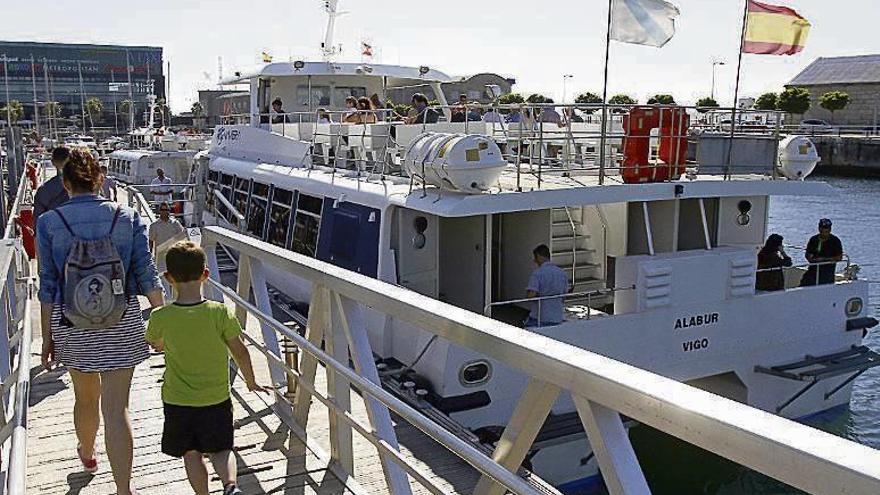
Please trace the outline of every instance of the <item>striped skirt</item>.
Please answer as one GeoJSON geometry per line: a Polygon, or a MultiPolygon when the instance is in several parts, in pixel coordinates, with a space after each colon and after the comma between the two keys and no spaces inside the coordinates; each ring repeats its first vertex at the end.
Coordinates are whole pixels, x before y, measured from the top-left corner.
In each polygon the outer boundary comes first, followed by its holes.
{"type": "Polygon", "coordinates": [[[126,310],[120,322],[108,329],[81,329],[65,325],[62,321],[62,308],[60,304],[54,305],[50,324],[55,347],[56,359],[65,366],[81,372],[103,372],[121,369],[132,368],[149,358],[149,349],[145,339],[145,325],[137,296],[130,296],[126,310]]]}

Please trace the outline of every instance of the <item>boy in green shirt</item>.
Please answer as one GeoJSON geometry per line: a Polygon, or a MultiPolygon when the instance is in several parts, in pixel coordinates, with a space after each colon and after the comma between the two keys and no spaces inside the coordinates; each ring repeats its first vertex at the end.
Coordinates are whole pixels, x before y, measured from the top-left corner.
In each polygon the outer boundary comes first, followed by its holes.
{"type": "Polygon", "coordinates": [[[242,330],[233,312],[222,303],[204,300],[201,289],[208,275],[204,250],[192,242],[182,240],[169,249],[166,255],[166,276],[178,296],[175,302],[153,311],[149,319],[146,339],[158,351],[164,350],[166,366],[162,391],[165,418],[162,440],[162,452],[174,457],[183,457],[189,482],[197,495],[209,495],[208,474],[202,454],[208,454],[218,476],[223,483],[223,495],[240,495],[236,477],[237,469],[233,449],[233,417],[230,389],[228,360],[230,353],[241,371],[249,390],[266,392],[265,388],[256,383],[249,354],[240,337],[242,330]]]}

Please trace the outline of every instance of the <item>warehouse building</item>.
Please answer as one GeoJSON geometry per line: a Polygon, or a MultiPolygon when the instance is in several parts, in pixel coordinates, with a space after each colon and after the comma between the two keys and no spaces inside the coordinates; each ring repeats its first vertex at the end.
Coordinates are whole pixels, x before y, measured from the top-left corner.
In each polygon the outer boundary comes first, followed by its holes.
{"type": "Polygon", "coordinates": [[[808,112],[804,115],[804,119],[820,119],[831,122],[833,114],[819,105],[821,95],[831,91],[840,91],[848,93],[851,99],[847,107],[834,113],[833,118],[834,124],[871,127],[876,126],[880,117],[880,54],[871,55],[819,58],[812,63],[786,85],[788,87],[802,87],[810,91],[812,104],[808,112]]]}
{"type": "MultiPolygon", "coordinates": [[[[24,106],[24,119],[33,120],[35,106],[40,108],[40,116],[45,117],[45,102],[59,102],[62,117],[78,120],[82,114],[82,103],[90,98],[98,98],[103,103],[103,112],[93,125],[115,125],[114,104],[118,110],[124,100],[134,101],[135,126],[142,125],[142,116],[147,108],[147,95],[152,93],[159,98],[165,98],[165,75],[163,71],[162,47],[47,43],[0,41],[0,105],[5,107],[7,98],[6,87],[8,85],[9,100],[18,100],[24,106]]],[[[126,114],[121,117],[122,125],[126,126],[128,118],[126,114]]]]}

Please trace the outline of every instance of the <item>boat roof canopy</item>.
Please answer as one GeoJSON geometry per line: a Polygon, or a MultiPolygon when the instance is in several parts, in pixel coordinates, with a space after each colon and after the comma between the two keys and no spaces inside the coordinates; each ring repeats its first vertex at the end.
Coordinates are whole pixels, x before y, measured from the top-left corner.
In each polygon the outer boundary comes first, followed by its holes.
{"type": "Polygon", "coordinates": [[[236,72],[234,77],[223,80],[223,84],[239,84],[247,82],[254,78],[288,77],[303,76],[364,76],[387,77],[387,87],[395,87],[417,85],[436,82],[443,83],[455,80],[444,73],[426,66],[418,67],[363,63],[317,62],[298,62],[287,62],[269,63],[247,70],[236,72]]]}

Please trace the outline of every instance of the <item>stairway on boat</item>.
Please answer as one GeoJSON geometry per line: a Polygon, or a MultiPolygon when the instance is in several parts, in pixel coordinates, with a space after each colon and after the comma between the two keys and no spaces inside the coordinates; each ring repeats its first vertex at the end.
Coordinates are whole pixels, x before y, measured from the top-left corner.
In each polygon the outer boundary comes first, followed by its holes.
{"type": "MultiPolygon", "coordinates": [[[[551,209],[551,227],[550,248],[552,261],[566,272],[574,294],[598,290],[604,288],[604,282],[601,277],[603,267],[599,261],[602,255],[593,244],[593,237],[584,224],[583,217],[584,212],[582,207],[564,207],[551,209]]],[[[589,299],[585,296],[572,296],[566,300],[570,304],[586,304],[589,299]]],[[[595,306],[598,301],[593,297],[591,301],[595,306]]]]}

